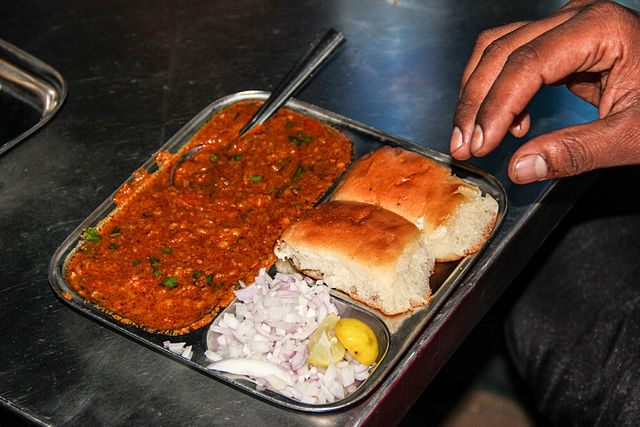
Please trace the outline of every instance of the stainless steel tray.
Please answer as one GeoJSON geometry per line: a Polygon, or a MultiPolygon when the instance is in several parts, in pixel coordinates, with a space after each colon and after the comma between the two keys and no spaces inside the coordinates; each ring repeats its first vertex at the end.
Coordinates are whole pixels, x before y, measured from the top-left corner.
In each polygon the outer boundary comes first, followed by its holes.
{"type": "Polygon", "coordinates": [[[58,110],[66,97],[67,91],[65,82],[58,72],[46,64],[5,41],[0,41],[0,155],[19,143],[49,121],[58,110]]]}
{"type": "MultiPolygon", "coordinates": [[[[106,200],[68,236],[55,253],[50,263],[49,280],[53,290],[65,303],[94,319],[109,326],[151,348],[218,380],[231,385],[273,403],[292,409],[310,412],[321,412],[340,409],[359,401],[384,380],[386,376],[422,329],[437,313],[442,304],[472,266],[476,255],[472,255],[455,262],[438,263],[430,282],[434,294],[429,304],[403,315],[387,316],[373,310],[337,291],[332,291],[332,297],[341,314],[366,320],[375,331],[381,347],[379,359],[369,378],[352,394],[336,402],[320,405],[306,404],[285,397],[269,390],[258,391],[252,382],[235,378],[206,368],[209,362],[204,355],[208,326],[179,337],[152,333],[131,325],[124,324],[87,302],[70,288],[65,278],[65,260],[76,247],[84,229],[94,226],[115,208],[113,200],[114,193],[106,200]],[[184,341],[193,346],[193,357],[190,361],[164,348],[163,344],[165,340],[184,341]]],[[[355,159],[384,145],[398,146],[418,152],[450,167],[456,175],[476,185],[494,197],[499,203],[498,220],[493,232],[497,229],[505,214],[507,203],[504,190],[495,178],[473,166],[452,160],[449,156],[382,132],[344,117],[296,100],[290,100],[285,107],[327,123],[343,131],[353,141],[355,159]]],[[[247,91],[230,95],[213,102],[186,125],[159,150],[167,150],[174,153],[182,146],[216,113],[227,106],[242,100],[265,100],[268,92],[247,91]]],[[[152,155],[141,167],[150,172],[158,170],[152,155]]],[[[233,304],[220,313],[233,309],[233,304]]]]}

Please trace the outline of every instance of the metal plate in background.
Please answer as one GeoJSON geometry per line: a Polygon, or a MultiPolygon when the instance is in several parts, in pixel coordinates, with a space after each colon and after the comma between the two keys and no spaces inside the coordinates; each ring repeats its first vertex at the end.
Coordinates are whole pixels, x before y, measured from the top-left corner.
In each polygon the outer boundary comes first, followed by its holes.
{"type": "Polygon", "coordinates": [[[65,82],[59,73],[48,65],[5,41],[0,40],[0,155],[22,141],[50,120],[53,115],[57,112],[66,97],[67,91],[65,82]]]}
{"type": "MultiPolygon", "coordinates": [[[[205,374],[273,403],[292,409],[310,412],[324,412],[346,407],[360,400],[381,383],[418,334],[436,314],[466,272],[470,269],[477,254],[470,255],[458,261],[446,263],[438,263],[430,280],[433,296],[429,304],[402,315],[386,316],[336,291],[332,291],[333,300],[342,314],[368,319],[386,350],[381,348],[381,358],[370,376],[355,392],[341,400],[329,404],[315,405],[298,402],[268,390],[260,391],[250,382],[206,369],[210,362],[205,358],[207,326],[178,337],[148,332],[138,327],[122,323],[85,300],[73,291],[65,279],[66,260],[76,247],[84,229],[94,227],[116,207],[113,201],[114,193],[106,200],[70,234],[55,253],[50,263],[49,280],[53,290],[63,301],[97,321],[103,323],[157,351],[162,353],[205,374]],[[184,341],[193,346],[193,360],[184,359],[164,348],[163,344],[165,340],[184,341]]],[[[450,167],[456,175],[476,185],[496,199],[499,205],[498,218],[492,234],[496,232],[506,212],[507,202],[504,190],[495,178],[474,166],[452,160],[449,156],[382,132],[344,117],[296,100],[290,100],[285,107],[327,123],[344,132],[354,144],[354,155],[355,159],[384,145],[396,146],[418,152],[450,167]]],[[[236,102],[246,100],[265,100],[269,94],[265,92],[249,91],[233,94],[215,101],[196,116],[165,144],[159,149],[176,153],[217,112],[236,102]]],[[[151,172],[157,169],[153,155],[141,167],[151,172]]],[[[329,191],[321,201],[328,199],[329,191]]],[[[233,303],[227,309],[232,309],[233,303]]]]}

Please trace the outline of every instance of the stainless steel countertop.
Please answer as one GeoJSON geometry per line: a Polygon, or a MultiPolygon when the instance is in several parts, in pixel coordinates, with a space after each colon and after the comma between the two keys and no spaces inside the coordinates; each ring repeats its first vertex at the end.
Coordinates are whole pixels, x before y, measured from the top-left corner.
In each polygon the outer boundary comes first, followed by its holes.
{"type": "MultiPolygon", "coordinates": [[[[329,26],[341,30],[349,41],[297,98],[422,145],[447,153],[459,80],[475,38],[482,29],[517,20],[538,18],[558,8],[563,1],[484,1],[350,0],[267,2],[251,0],[196,2],[87,1],[21,2],[0,16],[0,37],[56,68],[68,82],[68,97],[59,113],[42,129],[0,157],[0,349],[5,361],[0,369],[0,403],[34,421],[58,425],[119,424],[209,425],[214,423],[283,425],[393,423],[400,419],[589,183],[591,175],[550,183],[516,186],[506,178],[506,163],[519,143],[509,136],[495,153],[471,162],[494,175],[506,189],[509,205],[502,227],[480,254],[474,267],[381,386],[359,405],[338,412],[312,415],[279,408],[202,375],[99,324],[64,305],[51,290],[47,281],[49,259],[66,236],[177,130],[214,99],[247,89],[271,90],[317,33],[329,26]]],[[[531,102],[532,135],[595,118],[597,112],[561,88],[546,88],[531,102]]]]}

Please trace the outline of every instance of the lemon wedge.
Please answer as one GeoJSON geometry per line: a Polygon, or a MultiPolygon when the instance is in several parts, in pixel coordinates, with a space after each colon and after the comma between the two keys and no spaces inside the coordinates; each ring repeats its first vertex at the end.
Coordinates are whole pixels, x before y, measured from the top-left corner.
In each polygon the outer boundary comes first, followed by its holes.
{"type": "Polygon", "coordinates": [[[342,344],[357,361],[365,365],[371,365],[376,362],[379,350],[378,346],[378,342],[374,332],[368,325],[359,319],[351,318],[345,318],[337,321],[334,328],[335,332],[337,338],[342,344]]]}
{"type": "Polygon", "coordinates": [[[336,336],[335,331],[335,326],[340,319],[336,314],[330,313],[320,324],[310,337],[309,346],[309,354],[308,363],[320,367],[327,367],[331,364],[335,364],[342,360],[346,352],[346,349],[336,336]]]}

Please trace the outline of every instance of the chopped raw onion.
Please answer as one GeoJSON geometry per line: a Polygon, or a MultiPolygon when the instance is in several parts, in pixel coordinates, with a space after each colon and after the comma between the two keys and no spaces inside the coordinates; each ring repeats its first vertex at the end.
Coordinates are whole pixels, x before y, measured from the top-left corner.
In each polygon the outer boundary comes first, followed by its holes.
{"type": "Polygon", "coordinates": [[[322,369],[307,363],[309,337],[329,313],[339,313],[330,299],[329,288],[320,282],[294,274],[277,273],[272,279],[263,268],[252,284],[236,291],[235,313],[226,313],[210,326],[207,338],[208,349],[204,355],[213,362],[208,368],[248,377],[256,383],[258,389],[272,389],[288,397],[310,404],[330,403],[343,398],[354,391],[369,375],[369,367],[361,364],[347,353],[344,360],[322,369]]]}
{"type": "Polygon", "coordinates": [[[164,341],[163,346],[170,351],[183,357],[189,360],[191,360],[193,353],[191,345],[187,346],[185,342],[172,343],[169,341],[164,341]]]}

